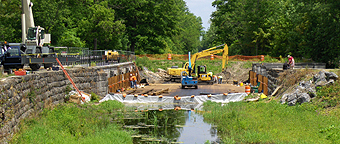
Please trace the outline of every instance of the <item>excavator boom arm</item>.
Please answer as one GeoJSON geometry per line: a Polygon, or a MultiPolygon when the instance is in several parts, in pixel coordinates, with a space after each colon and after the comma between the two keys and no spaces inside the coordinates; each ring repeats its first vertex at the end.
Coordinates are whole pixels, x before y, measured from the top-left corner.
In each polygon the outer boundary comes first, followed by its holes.
{"type": "Polygon", "coordinates": [[[225,67],[225,64],[228,64],[228,48],[227,44],[223,44],[221,45],[207,49],[200,52],[192,55],[191,60],[191,67],[193,68],[195,65],[195,61],[200,58],[203,57],[210,56],[212,54],[217,54],[223,52],[222,65],[222,69],[226,68],[225,67]],[[224,46],[224,48],[223,49],[219,49],[215,50],[217,48],[221,47],[224,46]]]}

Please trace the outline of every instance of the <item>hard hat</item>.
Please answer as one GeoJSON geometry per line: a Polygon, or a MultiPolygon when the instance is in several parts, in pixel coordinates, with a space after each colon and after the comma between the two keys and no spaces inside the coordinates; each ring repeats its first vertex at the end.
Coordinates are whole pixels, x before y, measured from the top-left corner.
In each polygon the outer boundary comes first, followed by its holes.
{"type": "Polygon", "coordinates": [[[290,57],[290,55],[287,55],[287,57],[290,57]]]}
{"type": "Polygon", "coordinates": [[[132,74],[129,75],[132,76],[132,74]]]}

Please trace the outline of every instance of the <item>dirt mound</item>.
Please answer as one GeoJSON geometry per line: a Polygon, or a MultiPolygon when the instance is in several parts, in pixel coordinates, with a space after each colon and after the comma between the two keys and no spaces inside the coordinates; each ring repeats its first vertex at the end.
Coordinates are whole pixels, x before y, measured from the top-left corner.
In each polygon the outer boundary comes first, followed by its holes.
{"type": "Polygon", "coordinates": [[[155,73],[149,70],[147,69],[149,68],[143,67],[143,70],[139,72],[140,74],[140,78],[142,79],[146,79],[146,82],[151,84],[164,83],[165,80],[168,79],[169,76],[167,75],[165,70],[159,68],[158,70],[159,71],[155,73]]]}
{"type": "Polygon", "coordinates": [[[225,82],[226,81],[228,83],[232,83],[234,81],[243,82],[247,80],[248,80],[249,76],[249,72],[251,69],[251,63],[249,62],[244,62],[237,61],[233,62],[230,62],[231,66],[227,67],[227,69],[226,70],[222,72],[217,74],[218,75],[222,75],[225,82]]]}

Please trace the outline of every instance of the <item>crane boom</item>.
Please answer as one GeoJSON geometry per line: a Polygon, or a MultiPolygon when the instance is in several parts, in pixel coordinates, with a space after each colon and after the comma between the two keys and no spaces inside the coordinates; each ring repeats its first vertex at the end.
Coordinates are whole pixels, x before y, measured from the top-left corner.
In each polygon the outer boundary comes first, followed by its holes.
{"type": "Polygon", "coordinates": [[[30,0],[22,0],[22,14],[25,14],[25,28],[26,34],[29,27],[35,27],[34,21],[33,14],[32,10],[33,4],[30,0]]]}

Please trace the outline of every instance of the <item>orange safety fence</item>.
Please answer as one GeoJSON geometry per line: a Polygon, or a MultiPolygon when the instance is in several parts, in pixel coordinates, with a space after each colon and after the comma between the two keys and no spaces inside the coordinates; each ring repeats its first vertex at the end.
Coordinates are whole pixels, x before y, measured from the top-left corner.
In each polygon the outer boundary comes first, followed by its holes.
{"type": "MultiPolygon", "coordinates": [[[[251,56],[235,55],[233,56],[228,56],[229,58],[229,60],[249,61],[263,61],[265,56],[263,55],[251,56]]],[[[139,57],[147,57],[152,60],[164,60],[169,59],[168,56],[168,54],[144,54],[142,55],[136,55],[139,57]]],[[[187,54],[185,55],[175,54],[171,54],[171,59],[180,60],[188,60],[188,56],[187,54]]],[[[218,59],[222,59],[222,56],[217,55],[213,55],[213,57],[212,56],[208,56],[200,58],[201,59],[205,59],[209,60],[213,59],[214,58],[218,59]]],[[[279,59],[279,57],[270,57],[273,58],[279,59]]]]}

